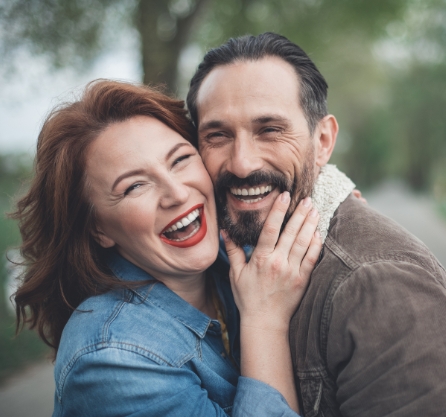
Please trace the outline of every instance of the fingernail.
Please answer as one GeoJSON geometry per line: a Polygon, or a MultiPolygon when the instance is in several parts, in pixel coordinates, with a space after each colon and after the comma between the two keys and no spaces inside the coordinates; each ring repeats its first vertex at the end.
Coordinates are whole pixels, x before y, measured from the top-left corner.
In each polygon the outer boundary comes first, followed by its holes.
{"type": "Polygon", "coordinates": [[[316,230],[314,234],[316,238],[320,238],[321,236],[320,231],[318,230],[316,230]]]}
{"type": "Polygon", "coordinates": [[[290,195],[288,191],[286,191],[281,194],[281,201],[284,203],[288,203],[290,200],[290,195]]]}
{"type": "Polygon", "coordinates": [[[317,217],[318,213],[317,209],[313,208],[310,213],[310,216],[313,217],[317,217]]]}
{"type": "Polygon", "coordinates": [[[311,205],[311,199],[310,197],[306,197],[303,201],[303,203],[302,203],[304,207],[310,207],[311,205]]]}

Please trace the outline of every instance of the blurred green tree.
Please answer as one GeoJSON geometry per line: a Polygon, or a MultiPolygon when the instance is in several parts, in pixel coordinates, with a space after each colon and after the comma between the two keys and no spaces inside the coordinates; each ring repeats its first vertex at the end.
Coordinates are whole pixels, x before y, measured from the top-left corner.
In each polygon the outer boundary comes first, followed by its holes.
{"type": "Polygon", "coordinates": [[[444,116],[446,105],[446,0],[411,0],[401,17],[387,25],[387,35],[379,43],[375,44],[375,55],[380,62],[383,77],[381,85],[374,93],[370,92],[368,97],[380,97],[367,111],[363,111],[364,122],[356,125],[349,123],[348,128],[353,130],[354,139],[349,150],[341,157],[346,169],[361,187],[372,185],[383,178],[394,177],[402,178],[414,189],[420,191],[433,191],[436,198],[446,207],[446,120],[444,116]]]}
{"type": "Polygon", "coordinates": [[[25,47],[33,53],[46,55],[55,67],[74,65],[80,66],[92,62],[99,52],[110,47],[124,29],[130,27],[138,31],[141,43],[141,59],[143,70],[143,79],[145,83],[166,84],[170,89],[175,90],[177,64],[180,53],[189,39],[189,35],[203,7],[209,0],[77,0],[0,0],[0,36],[3,57],[10,55],[25,47]]]}
{"type": "MultiPolygon", "coordinates": [[[[46,55],[56,67],[80,64],[92,61],[98,52],[108,47],[124,28],[132,27],[138,31],[141,44],[141,60],[144,72],[144,82],[165,83],[171,90],[176,90],[176,72],[181,51],[188,42],[195,41],[205,48],[212,47],[231,36],[268,31],[280,32],[302,45],[305,49],[318,55],[323,61],[326,53],[331,51],[336,42],[373,40],[383,32],[383,27],[401,14],[405,4],[405,0],[340,0],[335,2],[330,0],[227,0],[223,2],[214,0],[0,0],[1,43],[4,57],[24,47],[29,48],[33,53],[46,55]]],[[[370,41],[363,48],[370,48],[370,41]]]]}

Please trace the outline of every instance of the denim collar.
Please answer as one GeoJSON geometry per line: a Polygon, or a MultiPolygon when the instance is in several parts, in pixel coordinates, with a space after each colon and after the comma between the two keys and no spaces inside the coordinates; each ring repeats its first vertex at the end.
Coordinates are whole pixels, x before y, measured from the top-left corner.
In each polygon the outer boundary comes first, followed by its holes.
{"type": "Polygon", "coordinates": [[[117,253],[113,253],[109,258],[108,265],[116,277],[122,280],[129,281],[152,281],[132,289],[132,292],[137,295],[143,303],[150,303],[162,309],[193,332],[202,339],[204,338],[211,322],[210,318],[187,302],[172,291],[162,283],[158,281],[149,274],[125,259],[117,253]]]}

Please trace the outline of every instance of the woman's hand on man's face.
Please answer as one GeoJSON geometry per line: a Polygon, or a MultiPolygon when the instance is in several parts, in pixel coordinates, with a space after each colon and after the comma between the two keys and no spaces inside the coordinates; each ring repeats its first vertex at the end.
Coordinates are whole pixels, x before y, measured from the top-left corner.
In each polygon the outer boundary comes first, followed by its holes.
{"type": "Polygon", "coordinates": [[[317,211],[312,208],[311,198],[307,198],[301,201],[280,235],[280,230],[290,202],[289,192],[284,192],[278,196],[266,220],[257,245],[253,252],[250,261],[246,264],[245,255],[243,249],[236,246],[223,231],[227,251],[231,266],[230,277],[235,299],[241,315],[242,325],[254,326],[266,330],[288,330],[290,318],[296,309],[307,287],[311,273],[317,262],[322,245],[320,236],[316,229],[319,218],[317,211]]]}

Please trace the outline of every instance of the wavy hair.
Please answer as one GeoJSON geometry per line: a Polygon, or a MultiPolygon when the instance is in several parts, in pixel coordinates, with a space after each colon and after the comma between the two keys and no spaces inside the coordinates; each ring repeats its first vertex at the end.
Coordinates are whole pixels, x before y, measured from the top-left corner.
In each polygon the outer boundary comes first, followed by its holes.
{"type": "Polygon", "coordinates": [[[28,192],[18,201],[16,211],[10,216],[18,220],[22,239],[21,251],[26,269],[22,282],[15,295],[17,322],[17,332],[26,324],[32,329],[36,328],[41,338],[57,352],[63,329],[72,313],[85,298],[117,288],[129,287],[128,283],[121,282],[111,274],[106,265],[107,250],[102,248],[92,236],[95,226],[94,210],[87,197],[85,179],[86,156],[91,143],[111,124],[124,121],[135,116],[155,117],[196,146],[196,139],[193,127],[184,108],[184,102],[168,97],[159,90],[141,85],[105,80],[96,80],[87,85],[79,100],[63,104],[52,110],[44,123],[38,138],[33,178],[28,192]]]}

